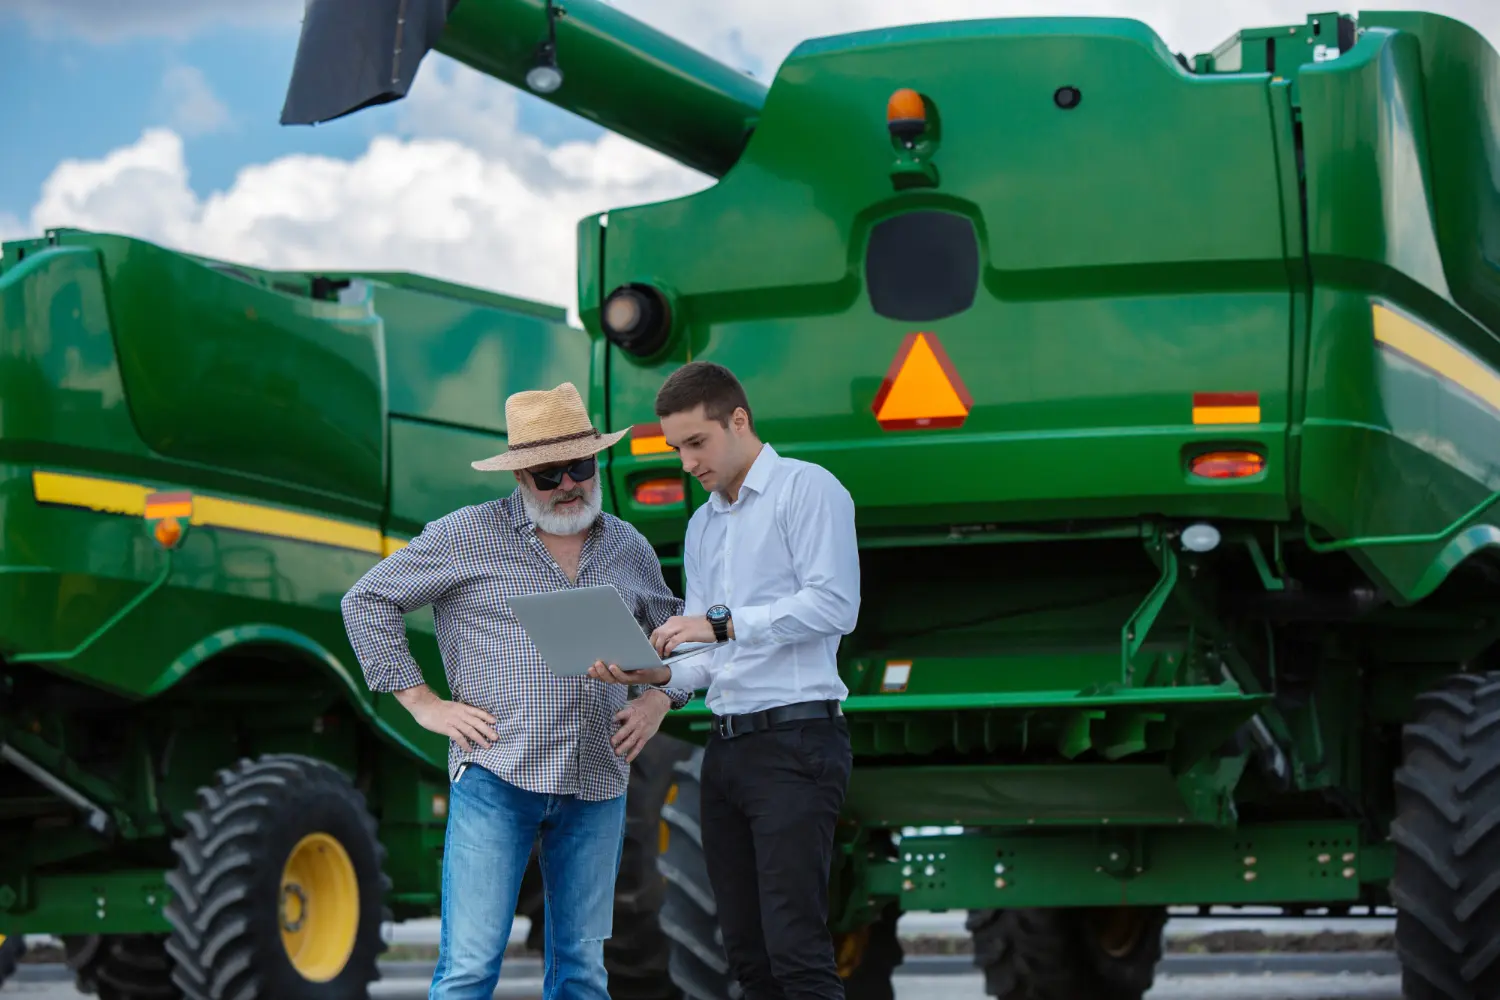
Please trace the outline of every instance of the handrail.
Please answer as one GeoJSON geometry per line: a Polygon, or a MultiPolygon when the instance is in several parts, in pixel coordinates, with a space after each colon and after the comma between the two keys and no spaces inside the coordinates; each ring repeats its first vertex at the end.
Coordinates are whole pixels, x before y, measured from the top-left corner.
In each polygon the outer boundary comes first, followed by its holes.
{"type": "Polygon", "coordinates": [[[1500,491],[1496,491],[1441,531],[1424,534],[1417,534],[1356,537],[1328,542],[1318,542],[1312,536],[1311,524],[1304,524],[1305,540],[1312,551],[1322,553],[1377,546],[1409,544],[1430,544],[1444,541],[1464,527],[1467,523],[1500,498],[1500,491]]]}
{"type": "Polygon", "coordinates": [[[165,549],[163,566],[156,578],[129,602],[116,612],[78,645],[71,650],[19,654],[8,658],[10,662],[19,663],[55,662],[69,660],[79,656],[140,605],[166,582],[170,575],[173,563],[173,550],[165,549]]]}

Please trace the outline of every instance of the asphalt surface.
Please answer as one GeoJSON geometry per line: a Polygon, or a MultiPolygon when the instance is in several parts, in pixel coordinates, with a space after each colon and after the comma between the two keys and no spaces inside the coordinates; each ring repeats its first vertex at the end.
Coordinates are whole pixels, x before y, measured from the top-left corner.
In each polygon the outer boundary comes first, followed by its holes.
{"type": "MultiPolygon", "coordinates": [[[[1394,956],[1380,951],[1336,954],[1275,954],[1256,956],[1170,953],[1159,968],[1156,987],[1147,995],[1150,1000],[1401,1000],[1400,981],[1394,956]]],[[[1259,930],[1273,934],[1310,934],[1325,932],[1391,933],[1395,921],[1387,912],[1349,918],[1274,918],[1251,909],[1221,910],[1205,915],[1175,915],[1165,928],[1168,938],[1185,938],[1223,930],[1259,930]]],[[[893,983],[897,1000],[988,1000],[981,975],[974,971],[967,956],[911,956],[898,971],[893,983]]],[[[75,1000],[80,996],[60,966],[24,965],[15,979],[0,988],[0,1000],[12,997],[33,1000],[75,1000]]],[[[369,1000],[426,1000],[431,972],[430,962],[394,962],[383,967],[384,979],[370,988],[369,1000]]],[[[535,957],[508,960],[494,1000],[540,1000],[542,967],[535,957]]],[[[904,937],[967,937],[962,913],[915,913],[902,916],[899,933],[904,937]]],[[[386,927],[386,938],[393,944],[436,945],[439,926],[437,920],[421,920],[386,927]]],[[[511,939],[524,942],[529,925],[524,919],[516,920],[511,939]]]]}
{"type": "MultiPolygon", "coordinates": [[[[1179,977],[1162,975],[1148,997],[1152,1000],[1402,1000],[1397,977],[1364,975],[1179,977]]],[[[898,1000],[988,1000],[980,977],[972,974],[963,976],[906,976],[895,979],[895,995],[898,1000]]],[[[0,986],[0,997],[33,1000],[74,1000],[81,995],[67,983],[31,982],[22,980],[0,986]]],[[[425,979],[396,979],[378,983],[369,991],[370,1000],[426,1000],[428,983],[425,979]]],[[[505,980],[494,994],[495,1000],[540,1000],[541,982],[539,974],[535,977],[518,977],[505,980]]]]}

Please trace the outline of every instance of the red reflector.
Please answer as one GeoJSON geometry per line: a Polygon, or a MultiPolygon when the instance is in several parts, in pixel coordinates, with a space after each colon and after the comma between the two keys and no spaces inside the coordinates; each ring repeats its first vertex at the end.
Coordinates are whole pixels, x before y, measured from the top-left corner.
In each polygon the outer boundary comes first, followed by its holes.
{"type": "Polygon", "coordinates": [[[666,505],[683,503],[685,499],[684,483],[681,478],[648,479],[635,485],[634,498],[639,503],[647,505],[666,505]]]}
{"type": "Polygon", "coordinates": [[[1264,457],[1252,452],[1229,451],[1209,453],[1192,458],[1190,467],[1193,474],[1200,477],[1221,479],[1242,478],[1255,475],[1263,471],[1265,464],[1264,457]]]}

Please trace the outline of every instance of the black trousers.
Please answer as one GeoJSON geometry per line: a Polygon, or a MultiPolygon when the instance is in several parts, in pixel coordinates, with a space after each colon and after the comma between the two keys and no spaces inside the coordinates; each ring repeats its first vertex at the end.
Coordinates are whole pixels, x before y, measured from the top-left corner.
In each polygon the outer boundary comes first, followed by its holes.
{"type": "Polygon", "coordinates": [[[746,1000],[843,1000],[844,994],[827,925],[829,884],[835,826],[846,792],[853,760],[846,719],[792,720],[775,728],[724,739],[713,735],[707,743],[702,769],[700,820],[707,867],[732,975],[744,989],[746,1000]]]}

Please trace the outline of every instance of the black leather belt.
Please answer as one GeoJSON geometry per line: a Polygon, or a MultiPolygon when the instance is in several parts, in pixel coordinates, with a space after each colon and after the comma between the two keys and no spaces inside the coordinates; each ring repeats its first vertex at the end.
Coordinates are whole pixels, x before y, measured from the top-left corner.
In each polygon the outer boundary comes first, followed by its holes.
{"type": "Polygon", "coordinates": [[[836,718],[843,715],[841,703],[837,700],[803,702],[750,713],[734,715],[713,715],[710,730],[719,738],[728,739],[751,732],[767,730],[782,722],[801,720],[836,718]]]}

